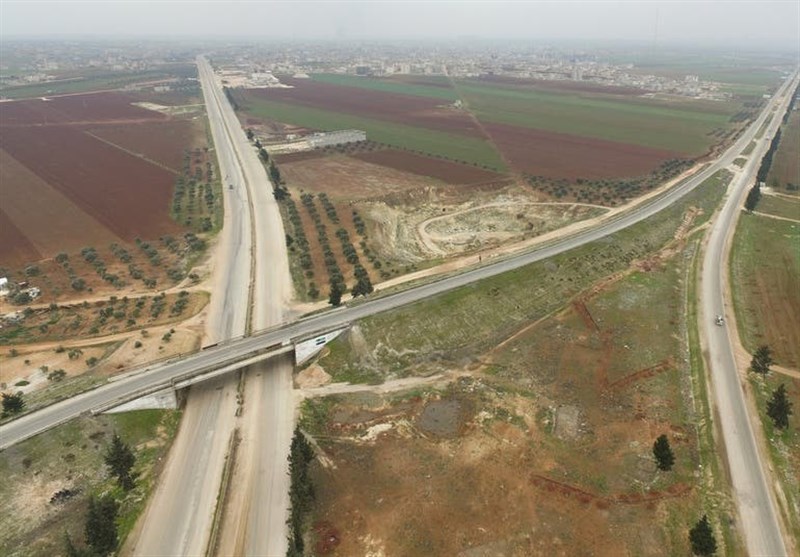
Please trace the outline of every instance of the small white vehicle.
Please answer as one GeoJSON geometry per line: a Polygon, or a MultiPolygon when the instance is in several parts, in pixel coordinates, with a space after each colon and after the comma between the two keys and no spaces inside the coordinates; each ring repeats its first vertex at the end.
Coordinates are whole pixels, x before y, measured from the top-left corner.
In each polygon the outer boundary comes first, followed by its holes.
{"type": "Polygon", "coordinates": [[[722,326],[724,322],[724,319],[722,315],[716,315],[715,320],[715,324],[718,326],[722,326]]]}

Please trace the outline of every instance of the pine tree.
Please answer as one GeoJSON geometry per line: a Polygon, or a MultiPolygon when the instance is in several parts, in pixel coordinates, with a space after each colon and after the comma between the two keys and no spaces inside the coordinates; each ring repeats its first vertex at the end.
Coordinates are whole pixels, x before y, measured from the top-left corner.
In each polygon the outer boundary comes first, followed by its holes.
{"type": "Polygon", "coordinates": [[[670,471],[675,461],[675,458],[670,446],[667,436],[662,434],[662,435],[658,437],[653,446],[653,454],[656,460],[658,468],[663,471],[670,471]]]}
{"type": "Polygon", "coordinates": [[[135,463],[136,458],[129,446],[123,442],[121,438],[115,433],[105,455],[105,462],[111,472],[117,479],[119,485],[126,491],[130,491],[134,486],[134,477],[131,471],[135,463]]]}
{"type": "Polygon", "coordinates": [[[755,372],[763,374],[767,374],[770,370],[770,366],[774,363],[772,357],[770,348],[766,345],[761,345],[756,350],[751,361],[751,369],[755,372]]]}
{"type": "Polygon", "coordinates": [[[3,416],[19,413],[24,409],[25,404],[22,391],[13,394],[5,393],[2,394],[2,412],[3,416]]]}
{"type": "Polygon", "coordinates": [[[337,282],[332,284],[329,296],[329,302],[332,306],[336,307],[341,305],[341,301],[343,293],[342,289],[339,283],[337,282]]]}
{"type": "Polygon", "coordinates": [[[785,385],[782,383],[772,394],[772,396],[767,403],[767,415],[772,419],[775,426],[780,429],[784,429],[788,428],[789,416],[793,413],[792,408],[793,404],[788,399],[786,392],[785,385]]]}
{"type": "Polygon", "coordinates": [[[756,207],[761,197],[760,186],[756,183],[749,191],[745,201],[745,207],[747,211],[752,212],[756,207]]]}
{"type": "Polygon", "coordinates": [[[118,542],[116,521],[118,506],[115,500],[110,495],[99,498],[92,497],[89,502],[85,526],[85,541],[94,551],[97,555],[104,557],[113,552],[118,542]]]}
{"type": "Polygon", "coordinates": [[[716,551],[717,545],[712,529],[708,520],[707,515],[704,515],[689,532],[689,537],[693,553],[704,557],[713,555],[716,551]]]}

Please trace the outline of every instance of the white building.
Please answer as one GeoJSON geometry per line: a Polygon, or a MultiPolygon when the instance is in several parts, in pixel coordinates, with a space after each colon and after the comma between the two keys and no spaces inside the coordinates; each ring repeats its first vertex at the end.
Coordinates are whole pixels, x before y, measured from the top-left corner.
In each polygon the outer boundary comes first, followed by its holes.
{"type": "Polygon", "coordinates": [[[357,142],[366,141],[366,132],[361,130],[340,130],[332,132],[317,133],[307,137],[306,140],[311,148],[317,148],[357,142]]]}

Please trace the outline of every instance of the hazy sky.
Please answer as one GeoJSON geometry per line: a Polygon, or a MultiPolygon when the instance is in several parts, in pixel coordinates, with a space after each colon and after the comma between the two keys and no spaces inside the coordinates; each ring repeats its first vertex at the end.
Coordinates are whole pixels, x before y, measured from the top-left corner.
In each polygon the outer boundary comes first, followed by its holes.
{"type": "Polygon", "coordinates": [[[686,41],[741,41],[745,43],[778,42],[791,47],[800,43],[800,0],[722,1],[667,0],[651,1],[409,1],[308,1],[272,2],[268,1],[110,0],[0,0],[0,37],[25,36],[141,36],[176,37],[317,38],[377,39],[384,38],[451,38],[469,36],[497,38],[554,39],[560,38],[656,40],[665,42],[686,41]]]}

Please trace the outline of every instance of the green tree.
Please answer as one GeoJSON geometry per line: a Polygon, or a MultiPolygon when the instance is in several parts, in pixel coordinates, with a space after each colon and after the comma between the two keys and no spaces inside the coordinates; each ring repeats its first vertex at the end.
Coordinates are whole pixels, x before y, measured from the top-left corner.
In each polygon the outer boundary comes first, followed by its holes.
{"type": "Polygon", "coordinates": [[[248,128],[247,127],[246,132],[247,139],[252,141],[254,136],[252,129],[248,128]]]}
{"type": "Polygon", "coordinates": [[[707,515],[704,515],[689,532],[689,538],[693,553],[702,556],[710,556],[715,554],[717,547],[715,536],[708,520],[707,515]]]}
{"type": "Polygon", "coordinates": [[[356,297],[360,295],[365,296],[375,290],[370,280],[368,275],[364,274],[357,278],[357,281],[352,290],[353,297],[356,297]]]}
{"type": "Polygon", "coordinates": [[[108,496],[97,498],[93,496],[90,500],[85,523],[85,538],[87,545],[93,549],[95,554],[104,557],[112,553],[117,546],[118,538],[116,520],[118,509],[118,504],[112,497],[108,496]]]}
{"type": "Polygon", "coordinates": [[[757,182],[749,191],[747,197],[745,201],[745,207],[747,211],[752,212],[756,207],[761,197],[760,187],[757,182]]]}
{"type": "Polygon", "coordinates": [[[774,363],[772,357],[770,348],[766,345],[761,345],[756,350],[751,361],[751,369],[755,372],[763,374],[767,374],[770,370],[770,366],[774,363]]]}
{"type": "Polygon", "coordinates": [[[13,394],[7,393],[2,393],[2,402],[3,416],[15,414],[21,412],[24,408],[25,404],[22,391],[13,394]]]}
{"type": "Polygon", "coordinates": [[[135,463],[136,459],[130,447],[115,433],[105,455],[105,462],[110,471],[117,479],[119,485],[126,491],[130,491],[135,485],[132,469],[135,463]]]}
{"type": "Polygon", "coordinates": [[[675,461],[675,458],[666,435],[663,434],[657,438],[653,446],[653,454],[656,460],[657,466],[661,471],[670,471],[675,461]]]}
{"type": "Polygon", "coordinates": [[[329,302],[332,306],[337,307],[341,305],[341,301],[343,293],[344,293],[340,284],[337,282],[332,284],[329,296],[329,302]]]}
{"type": "Polygon", "coordinates": [[[793,404],[788,399],[786,392],[785,386],[782,382],[777,389],[773,392],[769,401],[767,401],[767,415],[772,419],[775,426],[780,429],[784,429],[788,428],[789,416],[793,413],[792,408],[793,404]]]}

